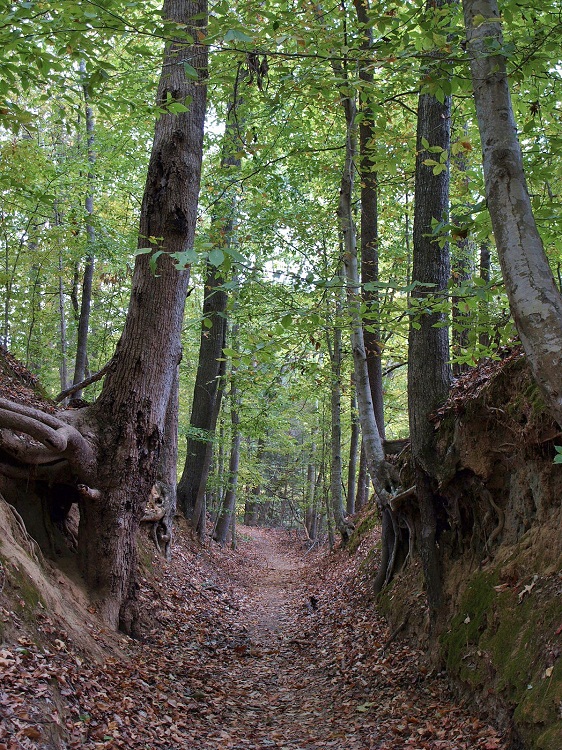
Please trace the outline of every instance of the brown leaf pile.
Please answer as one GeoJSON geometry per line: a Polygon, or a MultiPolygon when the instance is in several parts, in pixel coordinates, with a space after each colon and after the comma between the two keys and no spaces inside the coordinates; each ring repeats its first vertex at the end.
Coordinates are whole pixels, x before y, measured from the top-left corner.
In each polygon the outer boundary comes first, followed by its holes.
{"type": "MultiPolygon", "coordinates": [[[[358,561],[345,555],[307,555],[293,533],[243,528],[238,551],[195,548],[183,537],[176,544],[172,563],[142,584],[141,600],[152,621],[143,642],[123,640],[123,657],[111,656],[103,664],[93,663],[45,612],[38,614],[38,642],[25,638],[0,650],[0,750],[61,748],[91,750],[126,748],[133,750],[267,750],[373,749],[488,750],[505,747],[496,731],[453,701],[441,676],[427,673],[421,654],[396,641],[384,650],[390,634],[365,594],[364,584],[357,575],[358,561]]],[[[103,644],[104,630],[91,628],[93,637],[103,644]]],[[[0,615],[5,620],[16,616],[6,609],[0,615]]]]}

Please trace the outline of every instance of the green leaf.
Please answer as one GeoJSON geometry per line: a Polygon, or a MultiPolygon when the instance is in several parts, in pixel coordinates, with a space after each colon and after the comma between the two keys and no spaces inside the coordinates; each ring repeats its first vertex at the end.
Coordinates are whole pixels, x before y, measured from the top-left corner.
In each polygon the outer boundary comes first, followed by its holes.
{"type": "Polygon", "coordinates": [[[176,262],[177,267],[181,270],[184,270],[189,267],[192,263],[196,263],[198,260],[198,255],[194,248],[190,248],[187,250],[182,252],[172,253],[171,256],[176,262]]]}
{"type": "Polygon", "coordinates": [[[209,252],[208,257],[209,263],[215,267],[218,267],[224,262],[225,256],[224,252],[219,248],[215,248],[209,252]]]}
{"type": "Polygon", "coordinates": [[[200,77],[196,69],[191,65],[188,62],[184,61],[183,65],[186,76],[189,78],[196,80],[200,77]]]}
{"type": "Polygon", "coordinates": [[[232,248],[225,248],[223,251],[235,261],[241,263],[245,263],[246,259],[243,255],[236,250],[232,248]]]}
{"type": "Polygon", "coordinates": [[[174,114],[184,113],[189,111],[189,107],[184,104],[180,102],[172,102],[168,104],[167,103],[166,108],[169,113],[174,114]]]}
{"type": "Polygon", "coordinates": [[[225,42],[233,41],[252,42],[253,38],[240,29],[231,29],[226,32],[224,39],[225,42]]]}
{"type": "Polygon", "coordinates": [[[149,261],[149,265],[151,270],[153,274],[156,274],[157,262],[158,258],[165,252],[162,250],[158,250],[152,254],[149,261]]]}

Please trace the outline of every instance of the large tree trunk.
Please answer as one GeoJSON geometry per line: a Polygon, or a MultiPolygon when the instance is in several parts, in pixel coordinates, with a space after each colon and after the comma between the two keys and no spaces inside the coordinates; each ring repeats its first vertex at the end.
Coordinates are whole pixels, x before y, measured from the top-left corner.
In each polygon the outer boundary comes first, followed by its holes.
{"type": "Polygon", "coordinates": [[[562,389],[560,385],[560,373],[562,369],[562,297],[555,283],[533,215],[524,173],[522,158],[510,96],[505,57],[500,52],[503,48],[500,15],[496,0],[463,0],[464,11],[476,109],[482,145],[486,196],[511,311],[534,376],[555,419],[562,425],[562,389]]]}
{"type": "MultiPolygon", "coordinates": [[[[449,153],[451,97],[445,97],[442,103],[431,94],[421,93],[418,104],[417,146],[414,221],[413,237],[414,241],[412,281],[419,284],[412,292],[411,303],[416,316],[411,322],[409,335],[408,400],[411,446],[419,510],[418,541],[430,607],[434,614],[441,604],[441,564],[437,535],[437,524],[439,511],[434,478],[436,471],[435,433],[433,424],[429,418],[432,412],[446,400],[451,381],[448,332],[444,314],[432,311],[433,303],[442,302],[442,296],[449,280],[450,268],[448,243],[439,240],[434,234],[434,224],[445,224],[448,216],[449,194],[449,176],[448,159],[441,170],[440,154],[432,160],[433,152],[428,153],[427,146],[440,148],[442,154],[449,153]],[[439,168],[435,168],[435,161],[439,161],[439,168]]],[[[430,75],[442,75],[438,60],[425,72],[430,75]]],[[[427,5],[429,13],[434,6],[427,5]]]]}
{"type": "MultiPolygon", "coordinates": [[[[140,246],[151,238],[159,238],[158,273],[154,273],[146,254],[139,255],[135,266],[130,304],[125,328],[99,400],[91,407],[55,415],[4,400],[0,402],[0,445],[3,477],[18,482],[24,479],[27,492],[42,502],[49,493],[57,500],[79,501],[80,511],[78,554],[81,571],[102,616],[109,624],[133,634],[137,633],[136,592],[136,535],[152,488],[157,479],[164,484],[175,478],[177,417],[177,367],[180,356],[180,334],[189,273],[179,272],[169,255],[192,247],[196,222],[205,106],[206,51],[177,43],[166,50],[164,73],[158,95],[163,103],[171,85],[177,98],[193,97],[192,107],[181,116],[163,115],[158,121],[141,215],[140,246]],[[177,48],[181,57],[200,70],[200,84],[187,83],[182,67],[175,65],[177,48]],[[10,434],[12,430],[25,433],[36,442],[22,449],[22,441],[10,434]]],[[[180,1],[165,4],[166,14],[186,24],[192,15],[203,10],[204,6],[180,1]]],[[[173,513],[173,498],[167,497],[173,513]]],[[[13,487],[16,498],[21,488],[13,487]]]]}
{"type": "MultiPolygon", "coordinates": [[[[207,273],[204,286],[203,319],[209,326],[202,325],[201,329],[199,355],[190,421],[190,429],[192,434],[188,435],[185,465],[177,489],[180,506],[186,518],[192,520],[198,496],[205,491],[213,449],[213,436],[218,408],[216,403],[220,388],[222,353],[226,337],[228,295],[224,288],[224,281],[221,270],[207,262],[207,273]]],[[[232,180],[232,171],[240,167],[238,121],[235,115],[242,101],[237,93],[238,85],[237,79],[234,96],[227,113],[225,132],[222,143],[221,171],[225,169],[228,180],[232,180]]],[[[223,199],[215,207],[211,223],[211,238],[216,248],[227,247],[231,245],[236,209],[236,191],[226,189],[223,199]]]]}
{"type": "MultiPolygon", "coordinates": [[[[200,44],[187,45],[183,38],[167,46],[157,99],[163,105],[169,97],[186,105],[187,111],[176,114],[162,114],[157,122],[141,212],[139,248],[151,247],[155,255],[141,254],[136,259],[129,308],[124,330],[116,351],[115,364],[107,376],[100,398],[86,416],[97,434],[98,466],[96,485],[102,493],[99,500],[82,500],[79,542],[80,565],[88,586],[96,593],[103,616],[111,625],[135,632],[135,598],[136,534],[151,487],[157,478],[162,458],[166,413],[181,352],[180,338],[189,271],[179,271],[169,254],[184,252],[193,246],[200,179],[206,97],[207,48],[200,44]],[[199,79],[195,82],[185,76],[184,61],[199,71],[199,79]]],[[[205,24],[204,18],[193,20],[194,15],[207,13],[205,0],[164,0],[164,17],[184,26],[195,40],[205,24]]]]}

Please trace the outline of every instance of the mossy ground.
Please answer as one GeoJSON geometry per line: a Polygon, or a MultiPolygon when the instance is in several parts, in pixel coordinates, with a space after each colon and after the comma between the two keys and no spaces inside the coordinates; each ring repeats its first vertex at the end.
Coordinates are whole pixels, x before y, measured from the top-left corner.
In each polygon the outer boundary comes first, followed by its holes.
{"type": "Polygon", "coordinates": [[[451,621],[449,629],[440,638],[448,671],[473,691],[481,692],[491,688],[512,708],[515,727],[528,747],[543,750],[560,750],[562,743],[562,662],[560,658],[560,636],[556,637],[560,622],[559,582],[556,576],[526,579],[515,585],[500,584],[500,566],[485,571],[480,570],[472,575],[461,598],[457,612],[451,621]]]}
{"type": "Polygon", "coordinates": [[[357,523],[347,545],[347,548],[350,554],[354,554],[357,550],[359,546],[368,534],[380,524],[380,516],[376,505],[371,505],[357,523]]]}

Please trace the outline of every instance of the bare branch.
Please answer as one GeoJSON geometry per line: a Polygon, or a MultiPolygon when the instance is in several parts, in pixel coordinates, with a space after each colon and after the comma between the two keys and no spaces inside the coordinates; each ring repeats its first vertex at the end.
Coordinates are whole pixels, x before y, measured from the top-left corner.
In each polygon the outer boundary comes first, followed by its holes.
{"type": "Polygon", "coordinates": [[[106,365],[97,372],[79,383],[73,385],[59,393],[54,399],[55,403],[59,403],[68,396],[86,387],[102,378],[108,371],[116,359],[112,358],[106,365]]]}

